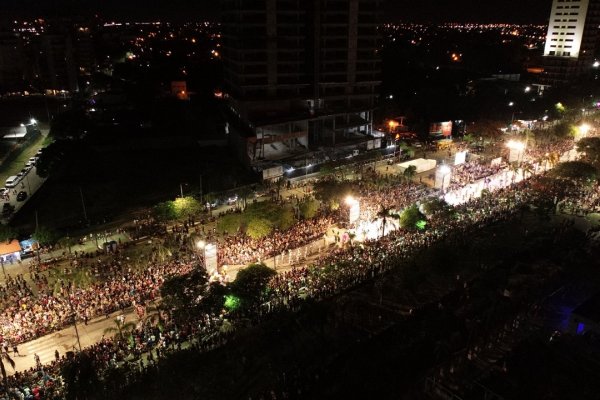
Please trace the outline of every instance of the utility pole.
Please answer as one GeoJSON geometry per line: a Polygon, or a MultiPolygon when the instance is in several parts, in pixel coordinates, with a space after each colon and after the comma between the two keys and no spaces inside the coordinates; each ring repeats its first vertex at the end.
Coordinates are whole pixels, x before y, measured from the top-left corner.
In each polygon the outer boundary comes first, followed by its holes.
{"type": "Polygon", "coordinates": [[[81,187],[79,187],[79,189],[82,205],[84,216],[84,217],[87,223],[88,219],[88,218],[86,209],[81,187]]]}
{"type": "Polygon", "coordinates": [[[72,304],[70,294],[71,294],[71,290],[70,286],[71,282],[66,283],[68,284],[67,288],[68,292],[67,291],[69,305],[71,310],[73,321],[74,326],[79,350],[81,353],[81,348],[80,337],[78,331],[76,320],[76,314],[74,310],[74,308],[72,304]]]}
{"type": "Polygon", "coordinates": [[[203,203],[203,189],[202,178],[202,174],[200,174],[200,181],[199,179],[200,187],[199,185],[200,189],[200,201],[202,205],[203,203]]]}
{"type": "Polygon", "coordinates": [[[181,198],[185,197],[183,195],[183,187],[181,182],[180,184],[180,190],[181,198]]]}

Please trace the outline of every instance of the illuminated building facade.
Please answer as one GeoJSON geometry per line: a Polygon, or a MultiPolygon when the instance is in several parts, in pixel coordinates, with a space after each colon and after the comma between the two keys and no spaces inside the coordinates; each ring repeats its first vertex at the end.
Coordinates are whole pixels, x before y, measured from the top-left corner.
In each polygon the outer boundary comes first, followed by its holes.
{"type": "Polygon", "coordinates": [[[552,6],[544,51],[544,64],[543,83],[554,85],[564,84],[578,78],[593,67],[599,40],[600,0],[554,0],[552,6]]]}

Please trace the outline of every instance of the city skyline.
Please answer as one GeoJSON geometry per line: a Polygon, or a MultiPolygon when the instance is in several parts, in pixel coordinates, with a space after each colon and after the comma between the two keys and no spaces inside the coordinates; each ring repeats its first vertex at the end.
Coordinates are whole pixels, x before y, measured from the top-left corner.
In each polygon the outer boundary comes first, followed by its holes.
{"type": "MultiPolygon", "coordinates": [[[[165,4],[158,1],[144,2],[140,0],[84,0],[80,1],[70,0],[5,0],[0,7],[0,13],[10,17],[30,17],[44,15],[65,15],[98,13],[106,18],[119,18],[128,17],[134,19],[154,18],[193,19],[202,18],[217,19],[219,10],[218,2],[196,2],[188,0],[174,0],[169,3],[169,9],[160,8],[165,4]]],[[[519,2],[518,7],[506,7],[504,3],[489,1],[479,2],[475,0],[460,0],[442,4],[435,0],[424,0],[417,3],[406,0],[388,1],[384,7],[384,19],[389,21],[442,22],[490,22],[541,23],[547,20],[552,2],[548,0],[526,0],[519,2]]]]}

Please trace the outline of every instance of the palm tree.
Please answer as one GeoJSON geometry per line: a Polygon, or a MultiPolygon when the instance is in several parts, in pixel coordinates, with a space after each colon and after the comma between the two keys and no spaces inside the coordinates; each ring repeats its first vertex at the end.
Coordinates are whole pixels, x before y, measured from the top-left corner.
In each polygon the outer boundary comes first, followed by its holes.
{"type": "Polygon", "coordinates": [[[5,361],[11,366],[14,371],[15,367],[15,363],[13,359],[9,356],[7,352],[3,352],[0,356],[0,371],[2,374],[3,381],[6,392],[8,393],[8,388],[9,390],[7,375],[5,367],[4,362],[5,361]]]}
{"type": "Polygon", "coordinates": [[[173,253],[170,247],[164,242],[158,242],[156,247],[152,255],[152,260],[163,262],[170,258],[173,254],[173,253]]]}
{"type": "Polygon", "coordinates": [[[416,175],[417,167],[413,165],[410,165],[404,170],[403,175],[407,183],[411,181],[414,177],[416,175]]]}
{"type": "Polygon", "coordinates": [[[554,167],[557,165],[560,160],[560,157],[558,153],[557,152],[553,152],[549,154],[549,156],[548,160],[551,166],[554,167]]]}
{"type": "Polygon", "coordinates": [[[407,158],[412,158],[414,155],[414,150],[405,142],[400,142],[399,146],[399,153],[398,151],[399,159],[401,154],[405,154],[409,157],[407,158]]]}
{"type": "Polygon", "coordinates": [[[243,209],[245,209],[247,205],[247,200],[248,198],[253,192],[249,186],[244,186],[238,190],[239,196],[241,198],[243,205],[243,209]]]}
{"type": "Polygon", "coordinates": [[[514,184],[518,173],[520,169],[519,164],[515,162],[511,164],[510,163],[509,169],[512,173],[512,177],[511,178],[512,184],[514,184]]]}
{"type": "Polygon", "coordinates": [[[132,322],[125,322],[123,318],[116,318],[112,321],[114,322],[114,326],[106,328],[103,333],[109,335],[107,334],[115,333],[115,335],[119,340],[123,340],[131,335],[131,331],[135,328],[136,324],[132,322]]]}
{"type": "Polygon", "coordinates": [[[153,325],[157,325],[162,332],[164,320],[162,316],[163,308],[158,304],[156,305],[148,305],[145,309],[145,313],[141,320],[144,326],[149,323],[153,325]]]}
{"type": "Polygon", "coordinates": [[[386,226],[389,222],[389,218],[395,218],[396,216],[397,215],[391,212],[391,208],[382,206],[380,210],[378,211],[377,216],[377,217],[382,219],[382,237],[385,236],[385,230],[386,226]]]}
{"type": "Polygon", "coordinates": [[[472,143],[476,140],[475,139],[472,133],[468,133],[470,134],[465,134],[462,139],[465,142],[470,145],[472,143]]]}
{"type": "Polygon", "coordinates": [[[534,171],[533,167],[531,163],[523,163],[521,170],[522,168],[523,178],[525,179],[527,174],[529,174],[529,176],[533,175],[534,171]]]}

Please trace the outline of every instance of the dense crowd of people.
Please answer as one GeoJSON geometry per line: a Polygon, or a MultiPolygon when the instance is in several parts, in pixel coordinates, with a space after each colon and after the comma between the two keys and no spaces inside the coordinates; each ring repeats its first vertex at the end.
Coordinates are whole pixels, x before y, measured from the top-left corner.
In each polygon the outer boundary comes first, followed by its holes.
{"type": "Polygon", "coordinates": [[[220,241],[218,247],[218,256],[219,264],[224,265],[245,265],[259,261],[263,261],[268,258],[305,245],[323,237],[329,227],[335,222],[335,218],[333,214],[323,214],[314,218],[300,221],[289,229],[284,231],[276,230],[271,234],[261,239],[253,239],[244,234],[240,233],[232,236],[227,236],[220,241]]]}
{"type": "MultiPolygon", "coordinates": [[[[393,267],[416,252],[440,240],[464,237],[488,224],[509,218],[527,204],[549,198],[564,199],[588,210],[599,209],[600,191],[596,185],[587,196],[572,194],[567,185],[545,183],[544,189],[540,190],[541,178],[534,177],[509,187],[496,191],[493,196],[483,196],[456,207],[453,219],[442,213],[430,215],[427,230],[396,230],[377,240],[367,241],[358,246],[339,246],[312,266],[292,269],[273,278],[265,302],[270,308],[293,307],[306,297],[323,298],[355,285],[393,267]]],[[[33,272],[30,284],[21,276],[8,279],[0,289],[0,333],[4,343],[18,344],[61,328],[71,322],[74,314],[85,323],[91,319],[133,306],[146,304],[158,298],[160,287],[168,276],[188,274],[198,264],[193,256],[161,261],[148,261],[144,268],[134,268],[118,253],[103,264],[94,265],[94,260],[81,264],[75,263],[50,285],[46,274],[33,272]],[[95,278],[90,285],[78,285],[68,278],[78,272],[95,278]]],[[[137,328],[133,333],[133,342],[106,338],[84,351],[101,370],[123,363],[129,355],[143,364],[141,355],[155,352],[159,358],[164,349],[187,341],[201,333],[217,332],[223,318],[216,316],[204,316],[196,325],[185,327],[166,324],[166,330],[150,324],[137,328]]],[[[336,220],[329,214],[322,214],[314,218],[300,221],[287,231],[278,231],[258,241],[241,235],[228,236],[221,239],[217,250],[220,265],[241,265],[259,261],[320,239],[336,220]]],[[[390,183],[381,188],[364,180],[356,185],[361,203],[361,218],[374,220],[382,208],[401,209],[436,194],[433,190],[417,184],[390,183]]],[[[54,379],[65,360],[64,356],[51,365],[16,374],[11,379],[12,392],[19,398],[50,398],[61,389],[54,379]]],[[[456,184],[462,185],[492,174],[499,168],[470,163],[455,169],[456,184]]],[[[131,232],[138,237],[167,233],[166,229],[149,217],[135,222],[131,232]]],[[[183,243],[190,230],[186,228],[172,232],[177,242],[183,243]]]]}
{"type": "Polygon", "coordinates": [[[467,185],[496,174],[507,167],[505,163],[497,164],[495,165],[482,163],[475,161],[477,162],[470,162],[458,165],[452,168],[452,172],[450,176],[450,181],[447,190],[455,190],[467,185]]]}
{"type": "MultiPolygon", "coordinates": [[[[161,285],[168,276],[186,274],[195,266],[194,262],[173,261],[165,263],[150,263],[145,269],[134,269],[127,267],[119,257],[115,257],[110,264],[102,265],[103,279],[84,287],[78,287],[68,279],[72,274],[64,274],[64,278],[58,278],[53,286],[48,286],[48,278],[40,274],[32,275],[36,288],[35,293],[22,275],[8,281],[1,289],[2,309],[0,316],[0,332],[3,341],[13,344],[22,343],[62,328],[71,322],[74,313],[80,321],[87,323],[90,319],[124,309],[137,304],[144,304],[158,298],[161,285]]],[[[81,273],[85,275],[94,272],[89,269],[83,269],[81,273]]]]}
{"type": "Polygon", "coordinates": [[[588,213],[596,213],[600,212],[600,186],[597,182],[588,186],[572,186],[570,193],[571,195],[563,200],[559,205],[560,211],[578,215],[584,215],[588,213]]]}
{"type": "Polygon", "coordinates": [[[379,212],[383,209],[400,211],[421,199],[430,197],[436,193],[435,190],[426,186],[410,182],[406,184],[402,184],[396,181],[396,183],[386,185],[385,190],[381,190],[374,184],[367,182],[359,182],[358,187],[358,198],[360,198],[360,220],[371,221],[376,219],[379,212]]]}

